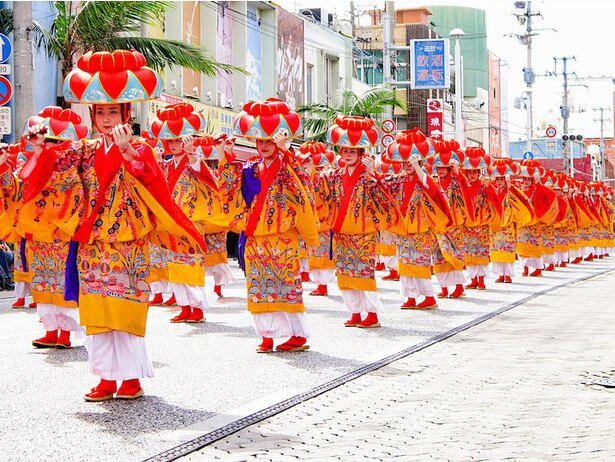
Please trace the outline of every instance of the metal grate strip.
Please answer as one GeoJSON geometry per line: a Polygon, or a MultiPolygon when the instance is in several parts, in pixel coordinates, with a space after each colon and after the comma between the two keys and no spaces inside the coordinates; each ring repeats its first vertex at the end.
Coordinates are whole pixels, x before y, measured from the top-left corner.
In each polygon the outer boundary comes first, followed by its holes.
{"type": "Polygon", "coordinates": [[[444,340],[490,319],[540,296],[569,285],[578,283],[614,271],[609,269],[560,284],[535,293],[477,318],[464,324],[437,335],[382,359],[366,365],[330,381],[256,412],[210,432],[165,451],[145,460],[144,462],[161,462],[172,461],[196,451],[236,432],[286,410],[362,376],[444,340]]]}

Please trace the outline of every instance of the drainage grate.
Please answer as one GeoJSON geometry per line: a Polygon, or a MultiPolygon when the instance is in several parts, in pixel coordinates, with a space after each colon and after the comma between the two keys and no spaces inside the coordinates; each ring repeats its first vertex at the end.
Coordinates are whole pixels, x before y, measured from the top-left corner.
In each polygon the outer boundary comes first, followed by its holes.
{"type": "MultiPolygon", "coordinates": [[[[385,366],[453,336],[540,296],[561,288],[605,274],[613,270],[609,269],[560,284],[538,292],[475,319],[382,359],[364,366],[305,392],[299,394],[247,416],[187,442],[179,445],[145,460],[144,462],[164,462],[176,460],[211,444],[236,432],[291,408],[308,400],[385,366]]],[[[615,380],[610,376],[609,381],[615,380]]]]}
{"type": "Polygon", "coordinates": [[[585,380],[581,383],[587,386],[593,386],[597,385],[606,388],[615,388],[615,369],[610,371],[604,372],[596,374],[586,373],[584,376],[585,380]]]}

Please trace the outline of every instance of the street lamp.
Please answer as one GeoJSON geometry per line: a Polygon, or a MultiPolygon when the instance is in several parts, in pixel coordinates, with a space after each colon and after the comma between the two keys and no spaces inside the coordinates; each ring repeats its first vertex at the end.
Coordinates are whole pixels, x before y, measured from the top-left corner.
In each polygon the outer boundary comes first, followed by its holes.
{"type": "Polygon", "coordinates": [[[459,28],[455,28],[450,32],[449,37],[455,39],[454,59],[455,63],[455,137],[457,141],[462,147],[465,146],[464,139],[464,135],[462,129],[462,103],[463,99],[462,74],[460,38],[465,36],[465,32],[459,28]]]}

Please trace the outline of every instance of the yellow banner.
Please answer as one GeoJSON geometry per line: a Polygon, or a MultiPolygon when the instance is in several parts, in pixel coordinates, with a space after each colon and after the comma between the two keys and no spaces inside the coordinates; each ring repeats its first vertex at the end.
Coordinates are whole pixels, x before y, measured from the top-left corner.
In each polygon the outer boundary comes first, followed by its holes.
{"type": "Polygon", "coordinates": [[[206,124],[205,128],[202,133],[208,135],[215,136],[221,133],[232,135],[233,122],[237,114],[233,111],[219,107],[207,105],[200,102],[163,93],[158,100],[153,100],[149,102],[149,108],[148,121],[151,122],[155,116],[157,110],[172,104],[183,103],[189,103],[194,106],[196,112],[201,113],[205,120],[206,124]]]}

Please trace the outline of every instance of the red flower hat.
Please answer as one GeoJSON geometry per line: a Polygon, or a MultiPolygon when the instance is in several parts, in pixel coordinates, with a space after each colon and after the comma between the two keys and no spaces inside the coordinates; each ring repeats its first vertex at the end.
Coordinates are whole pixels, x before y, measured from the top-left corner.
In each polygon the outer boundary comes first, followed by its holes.
{"type": "Polygon", "coordinates": [[[401,131],[396,134],[395,141],[388,146],[386,152],[382,155],[390,162],[408,162],[412,155],[417,155],[424,159],[429,155],[434,153],[434,149],[427,138],[420,129],[416,128],[401,131]]]}
{"type": "Polygon", "coordinates": [[[519,176],[535,178],[537,180],[540,178],[544,171],[544,169],[538,161],[534,159],[522,160],[520,167],[519,176]]]}
{"type": "Polygon", "coordinates": [[[327,142],[336,146],[343,147],[370,148],[375,146],[379,140],[379,133],[374,124],[373,120],[366,117],[342,115],[338,115],[335,124],[328,130],[327,137],[327,142]]]}
{"type": "Polygon", "coordinates": [[[118,50],[111,52],[106,51],[98,52],[89,52],[80,57],[77,63],[77,67],[68,74],[63,84],[63,94],[66,101],[72,103],[112,104],[142,101],[153,99],[159,96],[163,90],[162,80],[157,72],[146,66],[145,57],[137,51],[118,50]]]}
{"type": "Polygon", "coordinates": [[[197,137],[194,141],[197,155],[201,155],[204,160],[218,160],[218,147],[214,138],[210,136],[206,136],[202,137],[197,137]]]}
{"type": "Polygon", "coordinates": [[[335,157],[334,152],[330,150],[325,143],[316,141],[309,141],[301,144],[298,149],[298,152],[303,155],[308,155],[311,157],[315,167],[325,167],[333,164],[335,157]]]}
{"type": "Polygon", "coordinates": [[[81,118],[77,113],[70,109],[63,109],[57,106],[47,106],[36,115],[29,118],[24,129],[23,135],[28,135],[28,129],[38,124],[44,124],[47,130],[45,137],[47,138],[66,141],[68,140],[77,141],[90,136],[90,132],[89,128],[81,123],[81,118]]]}
{"type": "Polygon", "coordinates": [[[463,153],[459,150],[460,148],[459,143],[455,140],[434,140],[433,144],[435,151],[431,163],[433,168],[442,167],[449,167],[456,163],[461,165],[464,159],[463,153]]]}
{"type": "Polygon", "coordinates": [[[513,175],[517,175],[519,170],[517,163],[508,158],[495,158],[491,164],[488,169],[489,175],[492,179],[502,176],[509,177],[513,175]]]}
{"type": "Polygon", "coordinates": [[[188,103],[179,103],[158,110],[156,118],[150,125],[148,130],[153,138],[166,140],[180,138],[184,136],[196,134],[205,128],[205,121],[202,115],[194,111],[194,107],[188,103]]]}
{"type": "Polygon", "coordinates": [[[278,133],[284,130],[292,138],[301,137],[303,130],[301,120],[298,114],[290,109],[287,104],[275,98],[270,98],[265,101],[253,101],[248,103],[243,106],[243,110],[235,120],[233,130],[234,135],[250,139],[271,139],[278,133]]]}
{"type": "Polygon", "coordinates": [[[485,169],[489,166],[490,162],[490,158],[485,152],[483,148],[477,147],[468,147],[465,151],[465,158],[463,163],[462,168],[470,170],[473,169],[485,169]]]}

